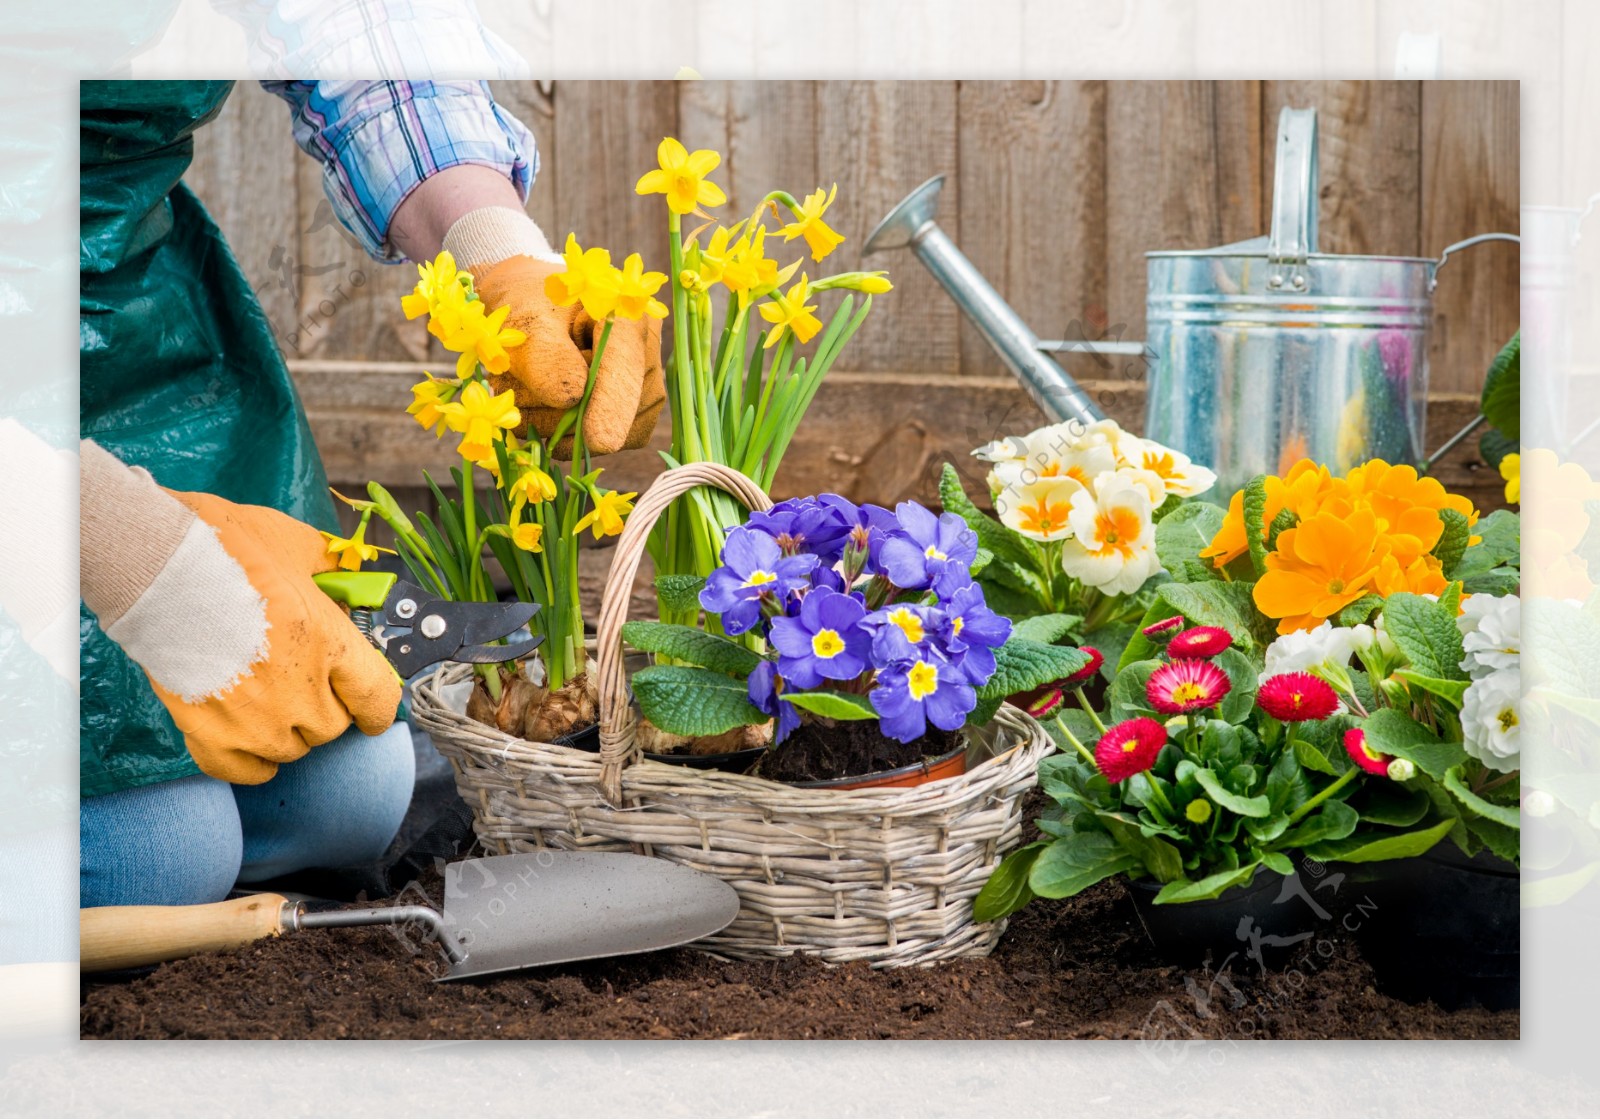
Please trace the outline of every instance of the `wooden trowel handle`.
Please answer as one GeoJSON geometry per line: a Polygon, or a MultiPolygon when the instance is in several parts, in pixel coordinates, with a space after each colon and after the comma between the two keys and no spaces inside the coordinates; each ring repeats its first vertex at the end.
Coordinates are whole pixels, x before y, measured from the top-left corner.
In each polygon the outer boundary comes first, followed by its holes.
{"type": "Polygon", "coordinates": [[[281,933],[287,899],[273,894],[258,894],[210,904],[183,906],[135,906],[80,909],[80,971],[87,972],[113,970],[160,963],[206,951],[238,947],[281,933]]]}

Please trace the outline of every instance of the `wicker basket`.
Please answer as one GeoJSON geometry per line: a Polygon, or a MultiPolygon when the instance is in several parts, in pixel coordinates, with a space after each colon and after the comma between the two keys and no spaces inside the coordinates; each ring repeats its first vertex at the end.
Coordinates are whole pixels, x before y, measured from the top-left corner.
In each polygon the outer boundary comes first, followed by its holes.
{"type": "Polygon", "coordinates": [[[473,810],[478,838],[491,850],[507,854],[542,848],[639,851],[717,875],[736,887],[743,905],[733,925],[697,945],[728,957],[759,958],[807,953],[831,962],[866,960],[878,968],[989,954],[1003,929],[1000,923],[976,924],[971,903],[1002,855],[1021,839],[1021,798],[1035,784],[1037,765],[1054,747],[1039,725],[1017,709],[1003,706],[991,725],[975,734],[967,774],[908,789],[809,790],[746,775],[696,770],[644,760],[634,743],[635,716],[623,670],[620,629],[647,535],[671,501],[699,484],[721,487],[755,510],[770,507],[770,499],[740,473],[714,464],[693,464],[665,472],[640,500],[619,541],[599,617],[599,683],[602,725],[600,753],[516,739],[453,710],[440,699],[439,686],[464,679],[467,666],[445,666],[415,688],[414,716],[453,765],[461,794],[473,810]]]}

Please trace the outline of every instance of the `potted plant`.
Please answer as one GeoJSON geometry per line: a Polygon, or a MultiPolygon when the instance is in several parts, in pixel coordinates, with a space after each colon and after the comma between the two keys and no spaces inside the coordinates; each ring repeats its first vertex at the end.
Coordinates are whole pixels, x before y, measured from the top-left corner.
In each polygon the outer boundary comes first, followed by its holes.
{"type": "Polygon", "coordinates": [[[971,572],[979,558],[976,534],[953,514],[938,515],[911,501],[892,511],[826,494],[782,502],[727,533],[716,568],[698,598],[727,636],[673,623],[634,621],[623,626],[622,636],[631,646],[672,660],[634,672],[631,683],[642,713],[655,726],[683,736],[723,734],[737,727],[775,723],[773,746],[754,768],[760,776],[815,787],[846,789],[907,786],[964,773],[967,753],[965,726],[987,724],[1006,695],[1068,676],[1088,664],[1087,654],[1014,635],[1011,621],[990,610],[971,572]]]}
{"type": "Polygon", "coordinates": [[[438,512],[407,517],[389,493],[376,482],[368,483],[368,501],[344,499],[363,516],[351,544],[360,550],[369,518],[375,513],[393,529],[396,549],[415,582],[446,599],[488,601],[496,598],[486,558],[492,554],[519,599],[541,605],[530,626],[546,639],[529,662],[478,666],[468,709],[471,717],[528,740],[551,741],[582,733],[596,724],[596,694],[588,674],[577,556],[585,529],[596,539],[620,533],[635,494],[606,489],[583,441],[583,416],[614,320],[665,315],[665,307],[652,297],[666,277],[644,271],[636,253],[617,269],[605,250],[584,250],[569,235],[565,255],[567,270],[551,277],[547,288],[558,302],[584,302],[585,310],[602,326],[594,347],[584,399],[565,414],[548,440],[524,424],[510,389],[497,393],[491,378],[508,370],[507,348],[523,343],[523,333],[503,326],[509,308],[488,309],[475,290],[471,274],[457,270],[449,252],[419,266],[419,283],[402,301],[407,317],[428,316],[428,330],[459,357],[453,378],[427,377],[413,387],[408,413],[437,438],[458,437],[459,466],[452,467],[449,491],[424,472],[438,512]],[[571,462],[559,464],[552,452],[570,437],[571,462]]]}
{"type": "MultiPolygon", "coordinates": [[[[988,464],[986,482],[996,517],[985,514],[968,497],[957,469],[947,462],[940,481],[943,509],[962,518],[977,535],[981,546],[992,558],[977,577],[990,602],[1019,622],[1036,618],[1037,635],[1053,629],[1054,639],[1091,648],[1107,684],[1137,623],[1150,607],[1156,586],[1164,578],[1157,543],[1175,534],[1162,526],[1215,484],[1215,474],[1175,450],[1125,432],[1114,420],[1087,425],[1070,421],[1043,427],[1024,436],[999,439],[975,450],[973,456],[988,464]]],[[[1039,715],[1061,701],[1059,688],[1047,688],[1038,695],[1018,699],[1039,715]]],[[[1180,536],[1188,514],[1172,522],[1180,536]]]]}
{"type": "Polygon", "coordinates": [[[1061,809],[1041,825],[1049,838],[1011,855],[979,899],[981,916],[1005,914],[1036,895],[1061,896],[1115,874],[1154,881],[1134,893],[1147,916],[1170,904],[1240,896],[1261,870],[1289,875],[1291,850],[1315,860],[1365,864],[1422,855],[1448,836],[1468,856],[1483,848],[1515,859],[1517,788],[1485,730],[1504,715],[1500,702],[1516,691],[1501,677],[1472,678],[1473,667],[1516,659],[1504,650],[1506,600],[1493,594],[1516,584],[1517,518],[1505,512],[1480,520],[1467,503],[1411,470],[1373,461],[1340,478],[1304,462],[1282,479],[1257,479],[1235,496],[1229,514],[1196,506],[1184,515],[1185,535],[1167,537],[1162,564],[1180,577],[1159,587],[1141,630],[1130,642],[1108,696],[1107,713],[1073,713],[1076,729],[1061,724],[1079,753],[1042,763],[1042,784],[1061,809]],[[1163,726],[1181,689],[1206,714],[1163,726]],[[1095,752],[1081,745],[1088,734],[1099,734],[1095,752]],[[1462,633],[1483,652],[1468,657],[1462,633]]]}

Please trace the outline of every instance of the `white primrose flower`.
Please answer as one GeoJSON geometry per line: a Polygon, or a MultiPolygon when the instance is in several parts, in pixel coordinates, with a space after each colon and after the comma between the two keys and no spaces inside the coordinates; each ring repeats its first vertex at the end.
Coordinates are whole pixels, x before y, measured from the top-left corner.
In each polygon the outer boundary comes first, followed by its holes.
{"type": "Polygon", "coordinates": [[[1056,425],[1025,436],[1025,454],[1020,458],[995,463],[993,475],[1004,486],[1022,486],[1046,479],[1065,477],[1073,479],[1086,488],[1101,473],[1116,469],[1115,453],[1105,444],[1083,445],[1068,429],[1068,425],[1056,425]]]}
{"type": "Polygon", "coordinates": [[[1264,681],[1269,677],[1284,673],[1307,672],[1320,676],[1320,671],[1332,669],[1344,674],[1347,681],[1351,658],[1357,651],[1368,647],[1378,640],[1373,628],[1364,624],[1352,627],[1334,627],[1329,620],[1312,629],[1285,634],[1274,640],[1265,651],[1265,667],[1260,679],[1264,681]]]}
{"type": "Polygon", "coordinates": [[[1153,509],[1161,505],[1166,497],[1166,486],[1161,476],[1154,472],[1135,467],[1121,466],[1113,472],[1105,472],[1097,476],[1091,488],[1097,492],[1112,479],[1123,479],[1136,485],[1145,491],[1149,497],[1153,509]]]}
{"type": "Polygon", "coordinates": [[[1461,713],[1464,738],[1463,747],[1469,755],[1495,771],[1508,772],[1520,769],[1520,711],[1521,693],[1520,670],[1514,667],[1496,670],[1473,681],[1467,688],[1461,713]]]}
{"type": "Polygon", "coordinates": [[[1155,551],[1151,501],[1146,489],[1114,473],[1102,477],[1094,492],[1084,489],[1072,496],[1070,518],[1073,537],[1062,546],[1062,566],[1068,575],[1109,595],[1126,594],[1135,591],[1161,568],[1155,551]]]}
{"type": "Polygon", "coordinates": [[[1151,440],[1134,440],[1127,448],[1130,466],[1153,473],[1163,481],[1165,496],[1192,497],[1206,492],[1216,483],[1216,475],[1210,469],[1195,463],[1186,455],[1151,440]]]}
{"type": "Polygon", "coordinates": [[[1464,600],[1457,624],[1462,633],[1466,656],[1459,666],[1473,678],[1478,679],[1497,671],[1516,668],[1520,663],[1520,599],[1517,595],[1495,596],[1476,594],[1464,600]]]}
{"type": "Polygon", "coordinates": [[[1007,437],[993,441],[971,451],[972,456],[987,462],[995,463],[1022,458],[1025,453],[1025,445],[1019,440],[1007,437]]]}
{"type": "Polygon", "coordinates": [[[1075,478],[1064,476],[1047,478],[1038,478],[1029,483],[1008,484],[1002,487],[994,497],[994,506],[1001,522],[1009,528],[1032,539],[1043,542],[1067,540],[1073,532],[1070,522],[1071,501],[1085,489],[1075,478]]]}

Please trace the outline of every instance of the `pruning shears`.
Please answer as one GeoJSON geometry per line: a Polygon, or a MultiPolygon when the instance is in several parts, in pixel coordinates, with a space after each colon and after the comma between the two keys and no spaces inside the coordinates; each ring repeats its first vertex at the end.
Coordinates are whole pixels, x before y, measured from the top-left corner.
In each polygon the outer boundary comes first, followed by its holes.
{"type": "Polygon", "coordinates": [[[383,653],[403,681],[441,660],[492,665],[525,657],[544,641],[542,634],[504,645],[499,642],[530,622],[539,609],[539,604],[467,602],[441,599],[389,572],[335,572],[313,575],[314,582],[330,598],[349,609],[351,617],[364,636],[383,653]]]}

